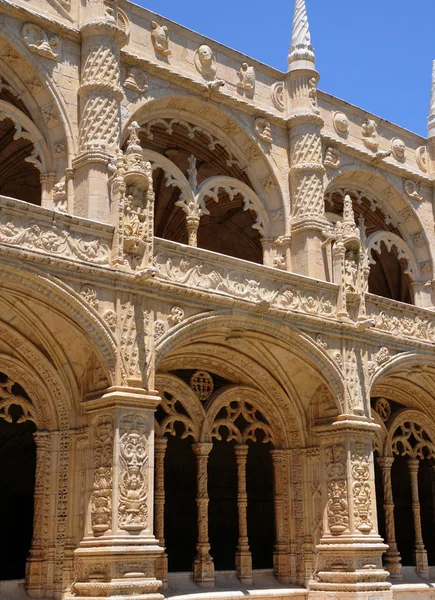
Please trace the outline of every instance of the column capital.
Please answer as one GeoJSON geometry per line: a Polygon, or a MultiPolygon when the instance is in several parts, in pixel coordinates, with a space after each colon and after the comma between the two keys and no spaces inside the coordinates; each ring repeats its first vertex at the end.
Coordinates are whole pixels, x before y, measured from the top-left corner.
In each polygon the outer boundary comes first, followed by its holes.
{"type": "Polygon", "coordinates": [[[140,388],[130,387],[118,387],[114,386],[106,389],[105,391],[87,395],[82,403],[85,412],[89,413],[103,410],[107,410],[121,408],[132,408],[155,411],[161,399],[157,392],[153,391],[148,391],[140,388]]]}
{"type": "Polygon", "coordinates": [[[382,470],[390,470],[394,462],[394,457],[377,457],[376,460],[379,466],[382,470]]]}
{"type": "Polygon", "coordinates": [[[420,459],[416,458],[409,458],[407,462],[408,462],[408,466],[410,471],[413,472],[418,472],[420,464],[420,459]]]}
{"type": "Polygon", "coordinates": [[[197,456],[208,456],[210,453],[212,449],[213,445],[212,443],[199,442],[199,443],[192,444],[192,448],[194,452],[197,456]]]}

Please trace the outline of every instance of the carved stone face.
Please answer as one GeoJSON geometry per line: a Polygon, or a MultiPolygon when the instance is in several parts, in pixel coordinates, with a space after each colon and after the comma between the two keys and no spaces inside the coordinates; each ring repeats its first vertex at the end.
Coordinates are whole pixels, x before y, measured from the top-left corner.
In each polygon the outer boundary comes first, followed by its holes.
{"type": "Polygon", "coordinates": [[[392,150],[395,157],[396,158],[400,160],[405,158],[406,146],[404,142],[404,141],[399,138],[394,138],[392,141],[392,150]]]}
{"type": "Polygon", "coordinates": [[[199,59],[202,65],[205,66],[210,66],[212,62],[213,58],[213,53],[211,49],[211,48],[206,45],[203,45],[199,47],[198,52],[199,59]]]}
{"type": "Polygon", "coordinates": [[[349,122],[347,117],[344,113],[340,112],[336,112],[334,115],[333,121],[334,127],[338,133],[344,134],[348,132],[349,126],[349,122]]]}

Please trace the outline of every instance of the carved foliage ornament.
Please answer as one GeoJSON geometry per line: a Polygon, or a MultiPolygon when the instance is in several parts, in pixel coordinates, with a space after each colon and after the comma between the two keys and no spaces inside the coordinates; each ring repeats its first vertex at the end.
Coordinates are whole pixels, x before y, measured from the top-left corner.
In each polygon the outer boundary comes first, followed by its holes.
{"type": "Polygon", "coordinates": [[[147,505],[148,493],[148,478],[147,474],[148,460],[148,447],[149,427],[147,421],[141,416],[132,413],[123,416],[120,425],[120,444],[119,507],[118,524],[121,529],[132,532],[139,532],[146,528],[148,523],[148,509],[147,505]]]}
{"type": "Polygon", "coordinates": [[[369,459],[371,452],[371,447],[360,442],[355,442],[352,447],[351,462],[351,470],[354,481],[352,485],[353,497],[353,505],[356,528],[362,533],[367,534],[371,532],[373,525],[371,518],[372,516],[371,499],[370,472],[369,459]]]}
{"type": "Polygon", "coordinates": [[[94,535],[100,535],[111,528],[112,508],[112,482],[113,448],[113,422],[110,414],[103,414],[98,417],[94,424],[94,476],[93,489],[91,499],[91,525],[94,535]]]}
{"type": "Polygon", "coordinates": [[[327,488],[327,516],[329,529],[333,535],[340,535],[349,528],[349,521],[346,473],[346,452],[344,444],[334,444],[326,447],[324,451],[326,464],[327,488]]]}

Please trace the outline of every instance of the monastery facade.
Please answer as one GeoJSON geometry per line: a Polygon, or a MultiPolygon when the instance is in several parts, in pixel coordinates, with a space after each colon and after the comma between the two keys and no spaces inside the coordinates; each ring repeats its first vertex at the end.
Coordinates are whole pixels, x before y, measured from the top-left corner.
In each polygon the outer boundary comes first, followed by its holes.
{"type": "Polygon", "coordinates": [[[426,139],[320,91],[304,0],[296,0],[287,73],[280,72],[124,0],[0,0],[0,523],[0,597],[66,600],[119,599],[140,600],[218,600],[251,595],[260,600],[413,600],[433,598],[435,567],[435,281],[434,273],[435,83],[426,139]]]}

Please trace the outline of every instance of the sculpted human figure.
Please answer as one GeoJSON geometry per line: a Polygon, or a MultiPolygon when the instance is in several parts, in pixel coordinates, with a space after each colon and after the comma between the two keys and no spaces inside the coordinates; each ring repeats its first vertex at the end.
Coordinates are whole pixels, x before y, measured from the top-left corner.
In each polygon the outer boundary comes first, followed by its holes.
{"type": "Polygon", "coordinates": [[[242,63],[240,71],[238,73],[239,80],[238,86],[239,90],[244,91],[249,94],[253,92],[255,88],[255,71],[253,66],[249,66],[248,63],[242,63]]]}
{"type": "Polygon", "coordinates": [[[372,119],[366,119],[361,126],[362,130],[363,140],[366,147],[374,151],[378,149],[379,145],[379,136],[377,130],[377,126],[376,122],[372,119]]]}
{"type": "Polygon", "coordinates": [[[202,45],[196,50],[194,59],[195,65],[197,69],[203,76],[213,78],[216,74],[216,60],[212,50],[208,45],[202,45]]]}
{"type": "Polygon", "coordinates": [[[398,160],[403,161],[405,158],[406,146],[403,140],[399,138],[393,138],[391,146],[394,157],[398,160]]]}

